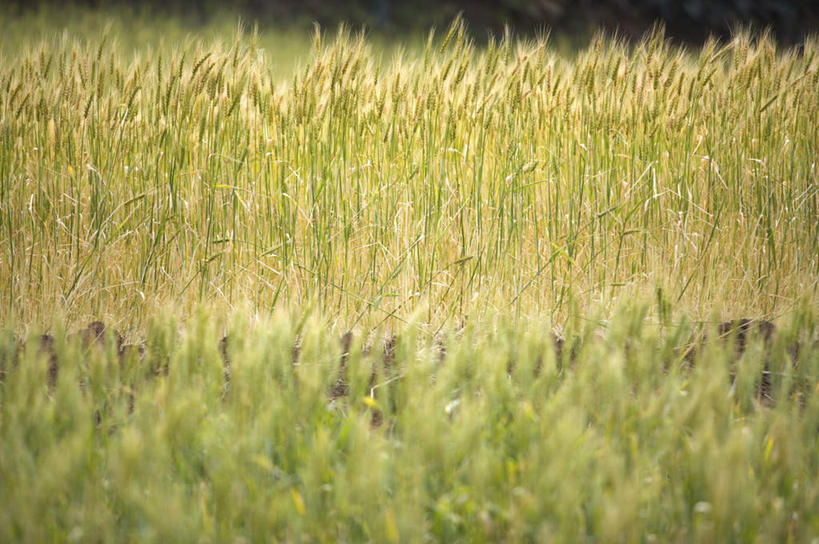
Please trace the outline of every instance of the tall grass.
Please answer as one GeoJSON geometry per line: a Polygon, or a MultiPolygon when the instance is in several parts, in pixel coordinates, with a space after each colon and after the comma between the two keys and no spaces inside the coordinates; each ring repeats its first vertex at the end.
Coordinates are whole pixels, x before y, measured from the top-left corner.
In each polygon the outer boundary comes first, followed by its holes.
{"type": "Polygon", "coordinates": [[[819,536],[819,409],[817,329],[819,40],[810,37],[801,50],[779,48],[768,35],[739,34],[728,43],[710,42],[697,51],[676,48],[657,30],[636,45],[601,36],[586,49],[565,57],[543,39],[519,42],[507,36],[476,48],[459,22],[419,46],[383,48],[342,28],[335,36],[317,31],[302,62],[290,59],[299,42],[278,43],[273,34],[239,31],[227,42],[218,27],[209,38],[183,36],[173,22],[157,30],[116,19],[102,32],[72,22],[64,33],[47,17],[5,30],[0,47],[0,541],[605,541],[809,541],[819,536]],[[750,316],[777,320],[772,341],[750,335],[742,351],[715,328],[699,322],[750,316]],[[88,346],[69,331],[97,317],[146,342],[144,360],[137,350],[119,352],[115,337],[88,346]],[[551,328],[562,328],[563,349],[554,350],[551,328]],[[765,371],[773,401],[759,397],[765,371]],[[348,349],[337,336],[355,331],[348,349]]]}
{"type": "Polygon", "coordinates": [[[57,308],[71,320],[102,316],[139,324],[162,303],[190,309],[203,300],[268,308],[287,303],[314,307],[354,324],[400,326],[414,308],[428,307],[424,322],[439,323],[492,309],[522,315],[564,316],[573,297],[581,304],[611,302],[660,288],[681,308],[700,318],[720,314],[780,315],[801,298],[816,303],[819,243],[816,151],[819,147],[819,62],[816,38],[809,38],[801,51],[778,48],[767,35],[738,34],[729,44],[711,42],[697,52],[676,49],[657,31],[635,46],[601,37],[570,60],[557,54],[546,39],[524,42],[503,38],[476,49],[459,23],[429,39],[426,47],[386,59],[372,52],[366,38],[341,30],[335,37],[317,33],[306,64],[284,80],[255,33],[238,33],[232,43],[191,38],[155,47],[149,43],[129,53],[110,32],[88,40],[63,35],[4,44],[0,64],[0,224],[0,299],[6,316],[41,325],[57,308]]]}

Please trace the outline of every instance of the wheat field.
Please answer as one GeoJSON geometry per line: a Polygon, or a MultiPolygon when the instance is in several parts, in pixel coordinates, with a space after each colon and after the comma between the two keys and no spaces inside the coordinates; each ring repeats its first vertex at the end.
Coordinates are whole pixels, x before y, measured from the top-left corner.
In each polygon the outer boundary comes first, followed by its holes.
{"type": "Polygon", "coordinates": [[[819,38],[810,36],[800,49],[780,47],[765,33],[739,32],[730,40],[691,48],[673,44],[659,27],[637,44],[600,34],[583,50],[565,53],[545,36],[525,40],[502,35],[477,45],[460,20],[417,43],[387,44],[345,28],[300,36],[223,25],[188,33],[174,22],[87,16],[82,25],[37,18],[7,27],[0,48],[0,541],[782,541],[809,542],[819,538],[819,312],[819,152],[819,38]],[[84,324],[104,320],[107,330],[89,342],[84,324]],[[719,324],[741,318],[753,319],[748,334],[719,324]]]}

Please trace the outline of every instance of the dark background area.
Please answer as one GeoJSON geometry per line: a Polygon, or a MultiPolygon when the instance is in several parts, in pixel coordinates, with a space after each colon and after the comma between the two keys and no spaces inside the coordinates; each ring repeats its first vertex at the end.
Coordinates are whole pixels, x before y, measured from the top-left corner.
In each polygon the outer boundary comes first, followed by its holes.
{"type": "MultiPolygon", "coordinates": [[[[131,8],[154,15],[173,14],[203,23],[218,15],[234,14],[261,25],[310,25],[314,20],[328,28],[342,22],[390,33],[411,32],[426,29],[433,25],[445,26],[460,12],[478,39],[490,32],[497,34],[507,25],[518,34],[527,34],[549,28],[554,34],[577,36],[580,40],[598,27],[617,32],[628,38],[639,38],[658,20],[665,24],[668,35],[681,42],[697,43],[712,35],[726,37],[737,26],[770,27],[779,41],[786,44],[800,43],[807,33],[815,32],[819,26],[819,0],[471,0],[352,0],[344,1],[304,0],[247,0],[225,1],[203,0],[72,0],[74,5],[90,8],[131,8]]],[[[55,0],[6,0],[13,13],[66,6],[66,2],[55,0]]]]}

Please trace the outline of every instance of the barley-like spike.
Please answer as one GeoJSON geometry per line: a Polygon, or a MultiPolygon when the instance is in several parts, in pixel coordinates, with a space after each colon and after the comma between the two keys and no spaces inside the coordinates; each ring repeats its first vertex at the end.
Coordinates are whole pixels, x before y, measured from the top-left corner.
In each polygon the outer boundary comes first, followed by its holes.
{"type": "Polygon", "coordinates": [[[210,58],[213,53],[212,50],[201,57],[194,65],[191,74],[192,79],[204,63],[210,58]]]}
{"type": "Polygon", "coordinates": [[[443,54],[446,49],[453,38],[459,31],[462,24],[462,20],[459,14],[451,24],[439,48],[439,54],[443,54]]]}
{"type": "Polygon", "coordinates": [[[94,96],[92,93],[88,98],[84,109],[82,118],[87,121],[88,119],[89,114],[91,106],[94,100],[94,96]]]}

